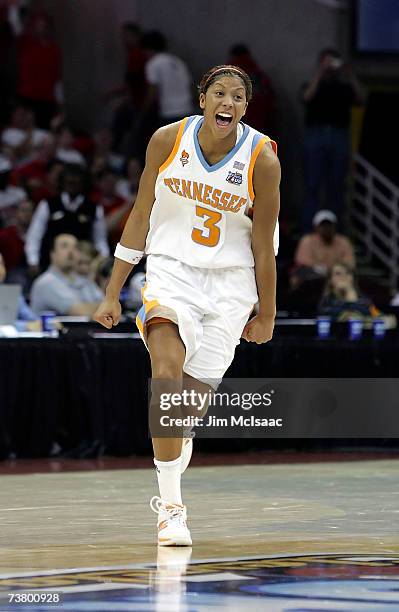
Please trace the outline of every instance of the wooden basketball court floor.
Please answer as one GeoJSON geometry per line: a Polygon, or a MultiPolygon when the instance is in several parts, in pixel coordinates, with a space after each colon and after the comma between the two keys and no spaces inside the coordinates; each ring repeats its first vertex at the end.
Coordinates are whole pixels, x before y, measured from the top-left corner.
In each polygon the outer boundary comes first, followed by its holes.
{"type": "Polygon", "coordinates": [[[0,475],[0,611],[17,609],[120,610],[217,610],[209,597],[227,598],[224,610],[297,610],[293,603],[306,599],[306,610],[399,610],[399,459],[390,459],[279,465],[234,465],[190,467],[183,478],[183,492],[193,539],[193,549],[156,550],[156,515],[150,510],[148,501],[156,492],[156,477],[152,469],[0,475]],[[62,593],[63,605],[24,603],[13,605],[8,599],[11,593],[62,593]],[[196,608],[188,600],[182,603],[182,593],[194,597],[196,608]],[[346,583],[342,596],[340,583],[346,583]]]}

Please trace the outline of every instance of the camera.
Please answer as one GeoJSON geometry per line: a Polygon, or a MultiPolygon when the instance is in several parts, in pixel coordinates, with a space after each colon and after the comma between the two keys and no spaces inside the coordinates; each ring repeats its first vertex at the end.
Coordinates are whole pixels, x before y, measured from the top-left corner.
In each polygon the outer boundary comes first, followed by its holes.
{"type": "Polygon", "coordinates": [[[337,70],[341,68],[343,64],[343,63],[342,59],[338,58],[333,58],[330,63],[330,67],[335,70],[337,70]]]}

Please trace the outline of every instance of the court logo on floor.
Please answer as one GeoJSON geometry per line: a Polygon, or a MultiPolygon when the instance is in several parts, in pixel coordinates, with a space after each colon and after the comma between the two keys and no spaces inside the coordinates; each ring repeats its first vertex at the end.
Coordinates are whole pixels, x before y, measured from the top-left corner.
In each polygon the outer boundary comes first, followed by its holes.
{"type": "MultiPolygon", "coordinates": [[[[10,593],[34,592],[41,593],[50,591],[60,594],[62,602],[61,610],[84,612],[91,610],[155,610],[173,600],[176,610],[186,605],[187,609],[205,609],[217,605],[226,609],[242,609],[248,612],[268,611],[272,612],[315,611],[385,612],[399,609],[399,556],[329,554],[270,556],[190,561],[191,548],[163,548],[158,551],[157,563],[93,568],[82,568],[0,575],[0,610],[15,610],[15,606],[7,606],[10,593]]],[[[17,610],[34,610],[36,606],[20,603],[17,610]]],[[[41,605],[36,610],[55,609],[41,605]]]]}

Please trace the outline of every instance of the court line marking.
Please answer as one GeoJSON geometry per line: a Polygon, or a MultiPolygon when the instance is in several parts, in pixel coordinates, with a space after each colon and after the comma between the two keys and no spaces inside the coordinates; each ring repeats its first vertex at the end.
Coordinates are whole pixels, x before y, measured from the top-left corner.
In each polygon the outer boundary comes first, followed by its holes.
{"type": "MultiPolygon", "coordinates": [[[[2,508],[1,507],[0,512],[6,512],[24,510],[31,510],[52,509],[62,509],[66,507],[65,505],[50,505],[52,506],[47,506],[27,507],[6,508],[2,508]]],[[[78,502],[81,503],[83,502],[78,502]]]]}
{"type": "MultiPolygon", "coordinates": [[[[18,594],[24,592],[35,593],[54,592],[67,594],[74,593],[106,591],[111,590],[149,589],[149,585],[134,584],[98,583],[93,583],[95,584],[66,587],[48,587],[41,589],[30,588],[28,589],[18,589],[18,594]]],[[[8,595],[5,596],[0,593],[0,601],[7,599],[8,595]]],[[[9,592],[13,592],[12,587],[9,592]]]]}
{"type": "MultiPolygon", "coordinates": [[[[287,559],[293,557],[297,558],[334,556],[344,559],[349,557],[354,560],[366,560],[370,559],[370,555],[365,553],[353,554],[353,550],[344,553],[326,552],[291,553],[287,553],[268,555],[224,557],[220,558],[210,558],[194,560],[190,560],[189,565],[197,565],[211,563],[232,562],[280,559],[287,559]]],[[[0,580],[16,578],[33,577],[64,575],[80,573],[86,573],[102,571],[112,571],[136,569],[152,569],[157,567],[156,562],[149,562],[145,563],[141,563],[121,565],[58,569],[32,572],[28,572],[4,574],[0,574],[0,580]]],[[[376,560],[389,561],[399,561],[399,555],[394,556],[381,554],[376,560]]]]}
{"type": "Polygon", "coordinates": [[[235,581],[246,580],[244,581],[252,580],[256,580],[258,577],[250,576],[245,576],[237,574],[230,572],[219,572],[217,573],[206,574],[196,575],[186,575],[182,578],[184,582],[216,582],[235,581]]]}

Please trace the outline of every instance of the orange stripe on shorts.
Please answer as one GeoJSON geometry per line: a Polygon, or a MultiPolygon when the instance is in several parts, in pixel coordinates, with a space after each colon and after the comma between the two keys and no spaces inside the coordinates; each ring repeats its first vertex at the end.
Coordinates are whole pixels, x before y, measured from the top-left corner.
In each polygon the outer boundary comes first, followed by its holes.
{"type": "Polygon", "coordinates": [[[171,320],[163,317],[154,317],[150,319],[146,322],[147,329],[151,324],[156,323],[173,323],[171,320]]]}

